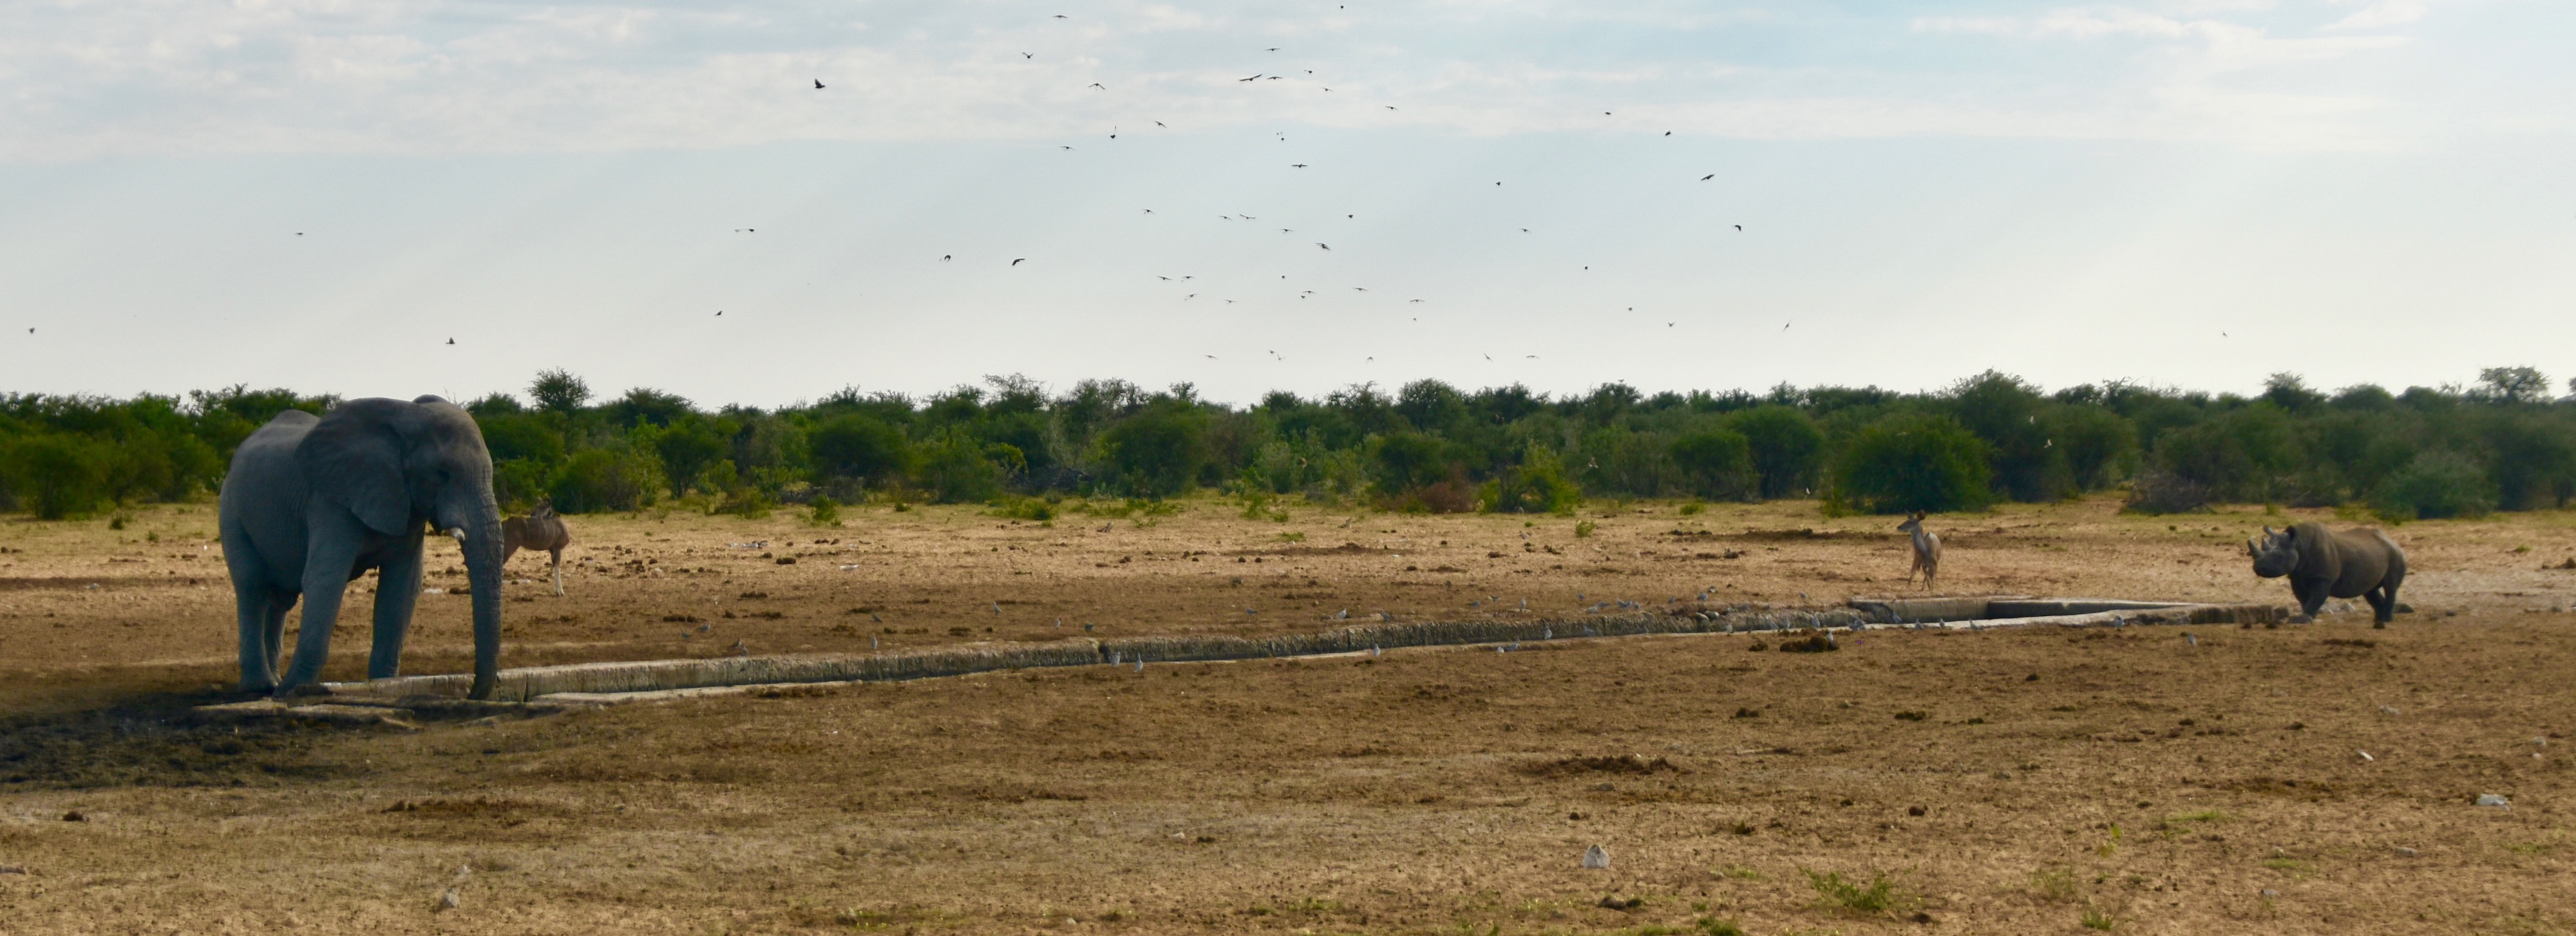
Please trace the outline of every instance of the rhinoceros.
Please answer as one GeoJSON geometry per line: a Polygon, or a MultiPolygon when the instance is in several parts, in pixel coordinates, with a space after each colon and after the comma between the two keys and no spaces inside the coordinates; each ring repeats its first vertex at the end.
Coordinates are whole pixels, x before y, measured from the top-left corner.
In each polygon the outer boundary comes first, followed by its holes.
{"type": "Polygon", "coordinates": [[[2375,627],[2384,627],[2400,608],[2396,593],[2407,572],[2404,551],[2378,529],[2330,531],[2319,523],[2301,523],[2276,532],[2266,525],[2263,536],[2246,542],[2256,575],[2266,578],[2287,577],[2302,610],[2293,623],[2311,622],[2327,598],[2363,597],[2373,607],[2375,627]]]}

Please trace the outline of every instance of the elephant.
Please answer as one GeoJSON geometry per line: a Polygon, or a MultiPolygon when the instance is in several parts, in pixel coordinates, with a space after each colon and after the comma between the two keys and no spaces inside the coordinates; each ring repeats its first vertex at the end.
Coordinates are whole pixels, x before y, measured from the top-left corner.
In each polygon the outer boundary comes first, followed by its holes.
{"type": "Polygon", "coordinates": [[[2265,578],[2287,577],[2302,610],[2293,623],[2311,622],[2327,598],[2364,597],[2374,610],[2374,626],[2383,628],[2401,608],[2396,595],[2407,571],[2404,551],[2377,528],[2329,532],[2321,523],[2300,523],[2275,533],[2267,524],[2262,537],[2246,542],[2256,575],[2265,578]]]}
{"type": "Polygon", "coordinates": [[[318,683],[346,584],[372,569],[379,571],[368,678],[399,676],[400,657],[422,582],[426,528],[458,538],[468,572],[475,652],[471,699],[489,699],[495,687],[500,647],[503,552],[501,514],[492,488],[493,464],[478,427],[467,411],[434,395],[409,401],[375,398],[344,401],[320,417],[298,410],[284,411],[249,436],[236,450],[219,496],[219,531],[237,603],[242,691],[288,695],[322,691],[318,683]],[[300,597],[306,603],[291,668],[279,675],[284,616],[300,597]]]}

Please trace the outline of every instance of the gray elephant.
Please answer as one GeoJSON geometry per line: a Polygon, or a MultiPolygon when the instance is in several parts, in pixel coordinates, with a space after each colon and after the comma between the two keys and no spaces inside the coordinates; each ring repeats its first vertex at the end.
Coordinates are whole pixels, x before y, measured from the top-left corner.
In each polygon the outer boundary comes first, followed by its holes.
{"type": "Polygon", "coordinates": [[[2318,523],[2300,523],[2276,533],[2266,525],[2263,537],[2246,542],[2256,575],[2266,578],[2287,577],[2303,612],[2292,621],[2300,624],[2312,620],[2328,597],[2342,598],[2363,597],[2373,607],[2375,626],[2384,627],[2401,608],[2396,595],[2407,571],[2403,550],[2378,529],[2330,531],[2318,523]]]}
{"type": "Polygon", "coordinates": [[[488,699],[493,691],[499,654],[503,541],[491,460],[476,423],[465,410],[433,395],[412,400],[364,399],[345,401],[320,417],[293,409],[280,414],[245,440],[235,454],[220,494],[219,528],[237,601],[242,690],[288,694],[318,683],[346,584],[373,568],[379,571],[368,678],[399,676],[400,655],[421,587],[427,527],[459,537],[470,583],[475,654],[471,699],[488,699]],[[278,676],[284,617],[300,596],[306,604],[291,669],[278,676]]]}

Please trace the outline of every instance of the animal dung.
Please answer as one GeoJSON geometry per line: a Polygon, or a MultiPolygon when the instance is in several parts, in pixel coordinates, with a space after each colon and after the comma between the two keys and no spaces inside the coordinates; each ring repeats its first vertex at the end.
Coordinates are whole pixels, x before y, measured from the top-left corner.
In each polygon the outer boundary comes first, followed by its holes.
{"type": "Polygon", "coordinates": [[[1581,867],[1585,869],[1608,869],[1610,860],[1608,853],[1605,847],[1597,843],[1588,847],[1581,857],[1581,867]]]}

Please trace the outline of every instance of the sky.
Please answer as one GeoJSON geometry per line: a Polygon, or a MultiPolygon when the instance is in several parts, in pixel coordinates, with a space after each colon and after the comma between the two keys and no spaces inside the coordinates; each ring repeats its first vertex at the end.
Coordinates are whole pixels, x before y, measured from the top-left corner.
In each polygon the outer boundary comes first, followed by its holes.
{"type": "Polygon", "coordinates": [[[2244,393],[2286,370],[2319,387],[2461,383],[2493,365],[2576,373],[2576,5],[2557,0],[2176,0],[2092,5],[1998,0],[1822,3],[1289,0],[501,3],[476,0],[29,0],[0,6],[0,392],[134,394],[251,384],[366,397],[521,391],[540,368],[570,369],[606,395],[651,386],[707,404],[784,405],[850,388],[921,395],[1017,373],[1061,391],[1082,378],[1117,378],[1229,402],[1423,378],[1569,394],[1614,380],[1648,391],[1835,384],[1929,391],[1992,368],[2053,388],[2106,379],[2244,393]]]}

